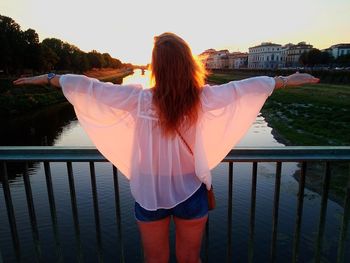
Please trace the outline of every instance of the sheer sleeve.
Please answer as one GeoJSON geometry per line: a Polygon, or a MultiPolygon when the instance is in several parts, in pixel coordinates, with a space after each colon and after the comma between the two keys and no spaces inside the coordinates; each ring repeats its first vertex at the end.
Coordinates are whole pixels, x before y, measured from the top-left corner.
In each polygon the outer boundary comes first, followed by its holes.
{"type": "Polygon", "coordinates": [[[109,124],[116,121],[115,114],[119,114],[125,112],[133,113],[136,109],[138,100],[138,95],[141,89],[141,86],[135,85],[119,85],[106,82],[100,82],[99,80],[80,75],[67,74],[60,77],[60,82],[64,95],[73,106],[81,113],[93,120],[95,120],[99,123],[109,124]]]}
{"type": "Polygon", "coordinates": [[[68,74],[60,77],[60,85],[65,96],[74,107],[78,119],[81,125],[97,148],[103,155],[123,172],[128,177],[130,170],[134,132],[139,94],[142,89],[141,85],[117,85],[110,83],[105,83],[85,76],[68,74]]]}
{"type": "Polygon", "coordinates": [[[197,173],[205,175],[220,162],[245,134],[255,119],[267,98],[273,91],[275,84],[274,78],[269,77],[255,77],[240,81],[233,81],[222,85],[210,86],[208,85],[204,87],[201,98],[203,111],[199,125],[196,134],[196,146],[195,153],[197,156],[196,161],[197,173]]]}

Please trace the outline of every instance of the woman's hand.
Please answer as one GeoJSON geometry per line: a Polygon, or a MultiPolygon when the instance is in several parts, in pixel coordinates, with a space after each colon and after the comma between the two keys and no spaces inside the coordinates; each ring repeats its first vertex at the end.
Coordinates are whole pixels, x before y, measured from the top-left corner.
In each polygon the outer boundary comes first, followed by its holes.
{"type": "Polygon", "coordinates": [[[317,78],[316,78],[309,74],[305,73],[297,73],[299,72],[295,73],[286,77],[278,76],[280,77],[275,77],[275,83],[276,81],[275,88],[281,88],[288,87],[299,86],[307,84],[314,84],[319,82],[320,80],[317,78]]]}
{"type": "Polygon", "coordinates": [[[41,75],[32,77],[28,77],[20,78],[14,81],[13,84],[16,85],[47,85],[49,84],[55,87],[60,87],[59,78],[60,80],[60,75],[54,75],[53,78],[50,79],[50,83],[48,79],[48,74],[43,74],[45,75],[41,75]]]}
{"type": "Polygon", "coordinates": [[[287,86],[298,86],[308,84],[314,84],[319,82],[319,79],[312,76],[312,75],[305,73],[298,73],[297,71],[297,73],[290,75],[287,78],[287,86]]]}
{"type": "Polygon", "coordinates": [[[47,74],[43,75],[31,77],[28,77],[20,78],[14,81],[13,84],[16,85],[44,85],[48,84],[48,81],[47,74]]]}

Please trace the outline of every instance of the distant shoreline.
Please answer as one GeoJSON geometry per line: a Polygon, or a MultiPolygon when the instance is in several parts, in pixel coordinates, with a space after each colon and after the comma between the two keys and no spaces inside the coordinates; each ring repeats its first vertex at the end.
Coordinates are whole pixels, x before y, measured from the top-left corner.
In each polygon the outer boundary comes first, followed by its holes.
{"type": "Polygon", "coordinates": [[[96,78],[102,81],[109,81],[119,79],[123,80],[122,79],[127,76],[133,74],[133,69],[129,68],[114,69],[108,68],[104,68],[100,69],[95,69],[84,72],[83,74],[89,77],[96,78]]]}

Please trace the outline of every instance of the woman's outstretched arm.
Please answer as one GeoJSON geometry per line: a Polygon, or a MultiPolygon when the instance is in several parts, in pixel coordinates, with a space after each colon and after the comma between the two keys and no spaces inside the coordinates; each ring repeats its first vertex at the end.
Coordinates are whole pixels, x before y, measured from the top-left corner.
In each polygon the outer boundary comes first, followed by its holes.
{"type": "Polygon", "coordinates": [[[59,82],[60,76],[61,75],[55,75],[54,77],[49,80],[48,74],[43,74],[45,75],[41,75],[32,77],[28,77],[20,78],[14,81],[13,84],[16,85],[45,85],[50,84],[53,86],[57,87],[61,87],[59,82]]]}

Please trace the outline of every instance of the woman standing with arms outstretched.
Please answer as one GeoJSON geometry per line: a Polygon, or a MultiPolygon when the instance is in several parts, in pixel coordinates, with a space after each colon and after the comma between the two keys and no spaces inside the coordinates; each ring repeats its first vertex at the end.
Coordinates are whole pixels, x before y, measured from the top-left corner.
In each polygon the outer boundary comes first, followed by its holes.
{"type": "Polygon", "coordinates": [[[65,96],[73,106],[80,123],[100,152],[129,179],[132,194],[135,199],[135,216],[140,230],[146,262],[169,262],[169,224],[172,216],[175,223],[176,233],[176,255],[178,263],[189,262],[200,262],[200,247],[208,212],[207,189],[211,189],[211,177],[210,170],[214,168],[238,142],[246,132],[255,119],[268,96],[276,89],[288,86],[294,86],[318,82],[319,80],[308,74],[295,74],[284,77],[257,77],[239,81],[233,81],[222,85],[210,86],[204,83],[206,75],[203,66],[194,58],[188,45],[183,39],[172,33],[165,33],[154,38],[154,46],[152,54],[151,73],[153,84],[151,89],[144,89],[139,85],[117,85],[103,82],[81,75],[61,75],[49,74],[16,80],[13,84],[50,84],[57,87],[61,87],[65,96]]]}

